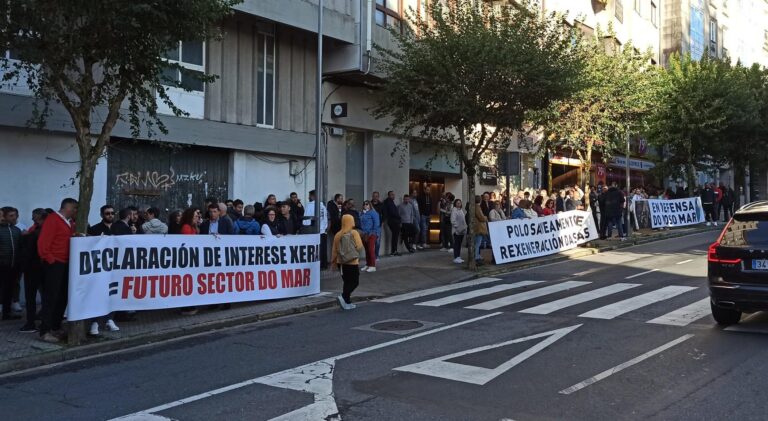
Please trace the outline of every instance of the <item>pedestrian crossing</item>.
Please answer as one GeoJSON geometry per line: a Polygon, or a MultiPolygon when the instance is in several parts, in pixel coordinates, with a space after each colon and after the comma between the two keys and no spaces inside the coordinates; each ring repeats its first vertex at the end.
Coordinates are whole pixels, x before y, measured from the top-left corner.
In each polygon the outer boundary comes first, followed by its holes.
{"type": "Polygon", "coordinates": [[[428,307],[460,307],[471,310],[492,311],[509,311],[537,315],[548,315],[575,307],[577,317],[581,318],[610,320],[647,308],[651,311],[657,311],[661,304],[672,302],[679,303],[678,297],[694,297],[696,301],[650,319],[644,323],[672,326],[687,326],[710,315],[710,307],[709,298],[703,298],[693,292],[706,290],[702,287],[675,285],[655,287],[651,290],[642,284],[620,282],[599,287],[590,281],[537,281],[529,280],[513,282],[505,282],[497,278],[481,278],[476,280],[433,288],[378,300],[379,302],[392,303],[412,301],[414,305],[428,307]],[[520,310],[514,306],[522,303],[529,304],[520,310]],[[606,304],[605,299],[613,299],[617,301],[606,304]],[[583,312],[577,310],[586,310],[591,305],[595,307],[583,312]],[[561,296],[565,293],[571,294],[565,297],[561,296]],[[556,293],[558,298],[551,299],[556,293]]]}

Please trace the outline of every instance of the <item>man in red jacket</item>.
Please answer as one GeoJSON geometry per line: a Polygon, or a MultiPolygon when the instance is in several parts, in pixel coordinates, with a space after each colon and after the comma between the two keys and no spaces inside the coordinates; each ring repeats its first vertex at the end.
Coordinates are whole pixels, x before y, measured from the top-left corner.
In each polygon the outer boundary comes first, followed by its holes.
{"type": "Polygon", "coordinates": [[[40,335],[43,341],[53,343],[61,341],[65,336],[61,329],[61,324],[67,303],[70,241],[75,232],[73,219],[77,212],[78,203],[75,199],[67,198],[62,201],[60,210],[52,215],[48,216],[42,226],[37,246],[39,255],[43,263],[44,279],[43,277],[40,335]]]}

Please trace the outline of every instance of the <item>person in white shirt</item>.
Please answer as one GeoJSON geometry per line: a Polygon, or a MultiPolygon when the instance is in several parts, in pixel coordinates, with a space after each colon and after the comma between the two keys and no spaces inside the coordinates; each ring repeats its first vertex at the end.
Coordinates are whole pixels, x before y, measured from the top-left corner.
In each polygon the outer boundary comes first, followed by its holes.
{"type": "MultiPolygon", "coordinates": [[[[320,255],[321,269],[326,269],[328,265],[327,238],[327,233],[329,222],[327,208],[321,201],[319,213],[320,215],[320,255]]],[[[304,207],[304,219],[302,223],[305,232],[314,233],[315,222],[312,219],[315,213],[315,207],[317,203],[315,190],[309,191],[309,200],[304,207]]]]}

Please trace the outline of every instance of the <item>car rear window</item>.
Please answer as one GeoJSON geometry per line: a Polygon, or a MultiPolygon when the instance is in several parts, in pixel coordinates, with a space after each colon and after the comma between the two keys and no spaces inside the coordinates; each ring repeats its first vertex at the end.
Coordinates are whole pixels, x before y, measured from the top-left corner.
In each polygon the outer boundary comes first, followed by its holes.
{"type": "Polygon", "coordinates": [[[720,244],[724,246],[768,248],[768,214],[760,213],[751,214],[747,213],[745,214],[736,214],[732,222],[728,227],[721,240],[720,244]]]}

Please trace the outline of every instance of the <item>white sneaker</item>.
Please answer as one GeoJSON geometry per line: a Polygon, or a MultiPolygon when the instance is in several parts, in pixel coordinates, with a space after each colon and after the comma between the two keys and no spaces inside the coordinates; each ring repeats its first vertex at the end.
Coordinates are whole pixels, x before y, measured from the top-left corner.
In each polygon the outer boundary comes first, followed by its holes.
{"type": "Polygon", "coordinates": [[[707,222],[706,225],[707,226],[711,226],[711,222],[707,222]]]}
{"type": "Polygon", "coordinates": [[[350,304],[346,303],[344,299],[340,294],[337,298],[341,308],[344,310],[350,310],[354,307],[349,307],[352,305],[350,304]]]}
{"type": "Polygon", "coordinates": [[[106,326],[109,331],[117,331],[121,330],[119,328],[112,319],[108,319],[106,323],[106,326]]]}
{"type": "Polygon", "coordinates": [[[425,243],[422,244],[422,249],[427,249],[430,247],[425,243]]]}
{"type": "Polygon", "coordinates": [[[367,272],[371,273],[372,272],[376,272],[376,267],[368,267],[367,270],[367,272]]]}
{"type": "Polygon", "coordinates": [[[449,251],[449,249],[443,248],[441,248],[440,251],[443,252],[449,251]]]}
{"type": "Polygon", "coordinates": [[[359,270],[362,272],[366,272],[368,268],[368,266],[364,266],[359,270]]]}
{"type": "Polygon", "coordinates": [[[93,336],[97,336],[100,335],[98,322],[93,322],[91,325],[89,332],[89,335],[93,336]]]}
{"type": "Polygon", "coordinates": [[[714,222],[714,224],[713,222],[714,226],[718,226],[718,222],[714,222]]]}
{"type": "Polygon", "coordinates": [[[415,248],[419,250],[423,250],[425,248],[421,245],[416,245],[415,248]]]}
{"type": "Polygon", "coordinates": [[[464,260],[462,258],[458,257],[453,260],[454,263],[459,264],[464,263],[464,260]]]}
{"type": "Polygon", "coordinates": [[[351,310],[356,308],[356,305],[354,304],[349,304],[346,306],[348,306],[347,310],[351,310]]]}
{"type": "Polygon", "coordinates": [[[19,302],[13,302],[11,308],[13,312],[22,312],[22,307],[21,307],[19,302]]]}

